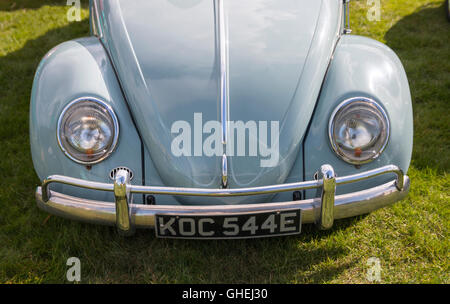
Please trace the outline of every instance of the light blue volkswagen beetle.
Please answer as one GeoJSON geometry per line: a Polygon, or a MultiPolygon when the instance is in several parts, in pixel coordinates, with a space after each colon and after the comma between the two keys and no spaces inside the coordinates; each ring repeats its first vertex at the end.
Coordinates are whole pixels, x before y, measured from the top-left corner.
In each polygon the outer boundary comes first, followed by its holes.
{"type": "Polygon", "coordinates": [[[399,59],[388,47],[374,40],[349,34],[347,0],[92,0],[90,4],[91,36],[62,43],[51,50],[40,63],[33,84],[30,112],[30,138],[34,167],[42,182],[35,195],[39,208],[56,215],[97,224],[115,225],[120,233],[130,235],[138,228],[154,228],[157,237],[219,239],[290,235],[300,233],[302,223],[315,223],[320,230],[332,227],[334,220],[367,213],[402,199],[408,194],[410,184],[407,172],[411,158],[413,125],[411,99],[407,77],[399,59]]]}

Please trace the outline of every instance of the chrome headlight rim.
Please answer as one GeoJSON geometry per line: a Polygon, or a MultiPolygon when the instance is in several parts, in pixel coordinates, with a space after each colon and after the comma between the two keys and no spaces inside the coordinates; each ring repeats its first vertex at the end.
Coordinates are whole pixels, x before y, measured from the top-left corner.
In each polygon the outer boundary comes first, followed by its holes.
{"type": "Polygon", "coordinates": [[[76,99],[70,102],[65,106],[60,115],[58,119],[57,126],[57,141],[60,148],[67,157],[71,160],[77,163],[84,165],[92,165],[97,164],[101,162],[107,158],[114,152],[118,142],[119,134],[119,122],[117,117],[114,111],[111,106],[104,101],[96,97],[85,96],[76,99]],[[73,106],[77,104],[84,102],[93,102],[104,108],[110,116],[113,122],[113,126],[114,136],[110,147],[106,153],[101,157],[97,159],[91,161],[87,161],[81,160],[77,158],[70,154],[64,146],[62,140],[61,129],[64,117],[68,110],[73,106]]]}
{"type": "Polygon", "coordinates": [[[385,150],[390,139],[390,120],[388,115],[384,108],[377,102],[373,99],[368,97],[363,97],[355,97],[349,98],[341,102],[334,110],[331,115],[329,120],[328,133],[329,140],[332,148],[336,155],[346,162],[353,165],[361,165],[369,163],[373,161],[379,157],[385,150]],[[333,137],[334,131],[334,122],[336,117],[345,107],[354,102],[358,102],[359,101],[365,102],[374,106],[381,114],[385,122],[386,126],[386,132],[387,136],[381,147],[379,151],[370,158],[365,160],[358,161],[350,158],[343,154],[337,146],[336,142],[333,137]]]}

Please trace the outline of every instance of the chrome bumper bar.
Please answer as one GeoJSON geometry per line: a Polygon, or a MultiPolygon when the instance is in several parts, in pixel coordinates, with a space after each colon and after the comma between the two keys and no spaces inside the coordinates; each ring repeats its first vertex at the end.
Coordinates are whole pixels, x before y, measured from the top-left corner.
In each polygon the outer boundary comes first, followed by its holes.
{"type": "Polygon", "coordinates": [[[42,186],[37,188],[36,193],[37,204],[42,209],[50,213],[67,218],[99,224],[116,225],[120,233],[127,235],[133,234],[135,227],[142,228],[155,228],[155,214],[185,214],[210,215],[277,211],[285,209],[302,209],[302,223],[316,223],[320,229],[327,229],[332,227],[334,220],[367,213],[402,199],[406,196],[409,190],[409,179],[398,167],[391,165],[352,175],[341,177],[336,176],[333,169],[330,165],[323,165],[318,172],[318,180],[259,187],[232,189],[215,189],[139,186],[130,184],[128,172],[124,170],[118,170],[113,184],[92,182],[64,176],[53,175],[44,180],[42,186]],[[318,189],[317,198],[286,202],[237,205],[192,206],[182,205],[152,205],[132,204],[132,193],[184,196],[208,196],[212,197],[243,196],[305,190],[307,189],[318,189]],[[66,195],[49,190],[49,184],[58,183],[89,189],[114,192],[115,198],[115,203],[88,200],[66,195]],[[364,180],[388,173],[396,173],[396,179],[385,184],[365,190],[342,195],[335,195],[336,186],[364,180]]]}

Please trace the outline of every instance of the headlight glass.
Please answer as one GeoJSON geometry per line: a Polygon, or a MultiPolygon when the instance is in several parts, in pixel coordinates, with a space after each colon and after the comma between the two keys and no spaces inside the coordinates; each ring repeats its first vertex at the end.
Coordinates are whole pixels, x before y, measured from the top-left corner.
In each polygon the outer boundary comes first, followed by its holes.
{"type": "Polygon", "coordinates": [[[103,160],[111,154],[114,149],[117,142],[119,128],[117,118],[111,107],[99,99],[93,98],[82,98],[71,102],[63,111],[58,122],[58,141],[62,150],[71,159],[79,163],[86,164],[94,164],[103,160]]]}
{"type": "Polygon", "coordinates": [[[389,137],[389,120],[383,108],[372,99],[364,98],[352,98],[341,103],[332,114],[329,125],[329,135],[331,144],[335,152],[345,161],[352,164],[360,164],[367,163],[377,158],[383,151],[387,144],[389,137]]]}

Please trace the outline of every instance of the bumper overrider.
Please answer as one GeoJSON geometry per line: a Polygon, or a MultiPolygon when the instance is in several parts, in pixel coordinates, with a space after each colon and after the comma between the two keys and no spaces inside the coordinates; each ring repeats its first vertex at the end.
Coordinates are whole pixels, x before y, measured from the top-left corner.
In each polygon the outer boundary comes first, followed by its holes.
{"type": "Polygon", "coordinates": [[[337,177],[331,165],[322,165],[317,175],[317,180],[250,188],[228,189],[187,188],[142,186],[130,184],[129,173],[125,170],[118,171],[113,184],[95,182],[58,175],[49,176],[36,191],[36,198],[38,206],[49,213],[70,219],[83,221],[96,224],[115,225],[120,233],[126,235],[134,234],[135,228],[155,228],[155,221],[156,215],[194,215],[198,216],[243,214],[244,213],[273,212],[300,208],[302,216],[301,223],[316,223],[320,229],[328,229],[332,227],[334,220],[364,214],[393,203],[404,198],[408,193],[410,186],[409,178],[395,164],[352,175],[337,177]],[[145,205],[132,203],[132,194],[172,195],[177,196],[204,196],[215,197],[244,196],[305,190],[317,188],[318,194],[316,198],[295,201],[239,205],[188,206],[184,205],[145,205]],[[74,197],[51,191],[48,186],[54,183],[59,183],[89,189],[113,192],[115,197],[115,202],[101,202],[74,197]],[[396,174],[396,179],[382,185],[361,191],[340,195],[335,195],[337,186],[356,182],[372,178],[384,174],[396,174]]]}

